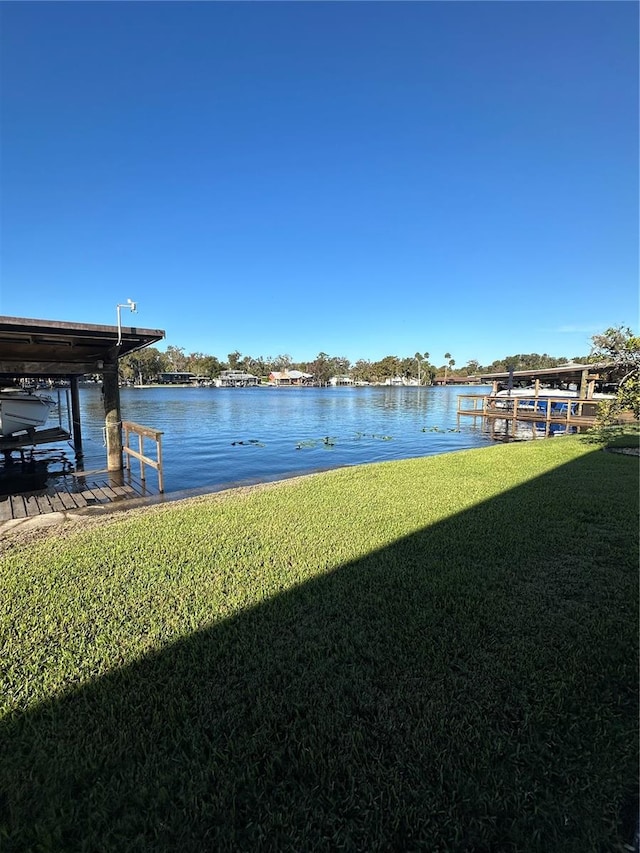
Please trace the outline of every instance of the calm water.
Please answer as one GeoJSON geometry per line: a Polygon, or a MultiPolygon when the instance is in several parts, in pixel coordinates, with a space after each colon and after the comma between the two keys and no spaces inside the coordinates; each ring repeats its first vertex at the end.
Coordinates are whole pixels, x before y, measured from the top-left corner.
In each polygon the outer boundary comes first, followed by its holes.
{"type": "MultiPolygon", "coordinates": [[[[125,388],[121,389],[122,418],[164,431],[163,449],[166,492],[265,481],[310,471],[371,462],[436,454],[490,444],[490,438],[464,418],[458,433],[456,419],[458,393],[482,393],[482,388],[405,388],[401,387],[325,388],[125,388]]],[[[81,389],[84,461],[85,470],[104,468],[107,460],[103,440],[104,417],[100,386],[81,389]]],[[[155,485],[155,472],[149,471],[150,483],[155,485]]]]}

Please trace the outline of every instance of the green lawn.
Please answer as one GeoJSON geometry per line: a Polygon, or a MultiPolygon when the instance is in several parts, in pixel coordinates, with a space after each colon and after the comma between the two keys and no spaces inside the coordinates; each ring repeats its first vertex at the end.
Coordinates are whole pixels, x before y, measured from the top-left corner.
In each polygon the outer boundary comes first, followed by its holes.
{"type": "Polygon", "coordinates": [[[108,523],[8,548],[0,558],[0,668],[0,849],[46,851],[466,851],[470,853],[622,851],[632,837],[638,810],[638,458],[608,453],[578,438],[561,438],[335,471],[260,488],[125,514],[108,523]]]}

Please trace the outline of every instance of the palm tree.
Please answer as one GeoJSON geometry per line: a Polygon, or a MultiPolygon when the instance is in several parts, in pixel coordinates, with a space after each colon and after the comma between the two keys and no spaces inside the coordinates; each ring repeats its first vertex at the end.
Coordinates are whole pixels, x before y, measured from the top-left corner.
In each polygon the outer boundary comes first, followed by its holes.
{"type": "Polygon", "coordinates": [[[424,359],[428,365],[428,360],[430,356],[430,352],[426,352],[423,354],[416,352],[414,357],[418,364],[418,385],[421,385],[421,364],[424,359]]]}
{"type": "Polygon", "coordinates": [[[447,380],[448,367],[450,366],[452,357],[451,357],[451,353],[447,352],[443,355],[447,363],[445,365],[445,369],[444,384],[446,384],[447,380]]]}

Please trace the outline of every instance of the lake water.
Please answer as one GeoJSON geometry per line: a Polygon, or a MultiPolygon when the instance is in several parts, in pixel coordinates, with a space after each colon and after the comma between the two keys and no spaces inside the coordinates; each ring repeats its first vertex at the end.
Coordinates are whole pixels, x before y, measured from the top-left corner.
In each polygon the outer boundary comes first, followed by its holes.
{"type": "MultiPolygon", "coordinates": [[[[350,465],[430,455],[491,444],[490,438],[468,418],[462,419],[459,429],[456,421],[457,397],[460,393],[484,393],[484,388],[429,387],[247,388],[185,388],[169,387],[121,388],[122,418],[163,431],[163,447],[165,490],[201,489],[268,481],[301,473],[350,465]]],[[[104,414],[100,386],[80,388],[85,470],[103,469],[107,463],[103,436],[104,414]]],[[[149,483],[155,487],[156,472],[148,471],[149,483]]],[[[67,448],[71,461],[74,453],[67,448]]]]}

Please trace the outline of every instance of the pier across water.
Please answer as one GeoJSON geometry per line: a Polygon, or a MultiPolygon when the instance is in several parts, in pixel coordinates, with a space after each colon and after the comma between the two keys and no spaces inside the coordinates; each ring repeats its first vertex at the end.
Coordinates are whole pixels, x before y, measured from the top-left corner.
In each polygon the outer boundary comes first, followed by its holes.
{"type": "Polygon", "coordinates": [[[501,396],[494,394],[471,394],[459,395],[457,411],[458,423],[462,417],[482,418],[493,436],[497,431],[504,437],[523,438],[521,424],[530,424],[529,437],[543,436],[547,437],[557,431],[578,431],[592,427],[596,422],[598,400],[564,398],[556,396],[534,395],[530,396],[501,396]]]}

